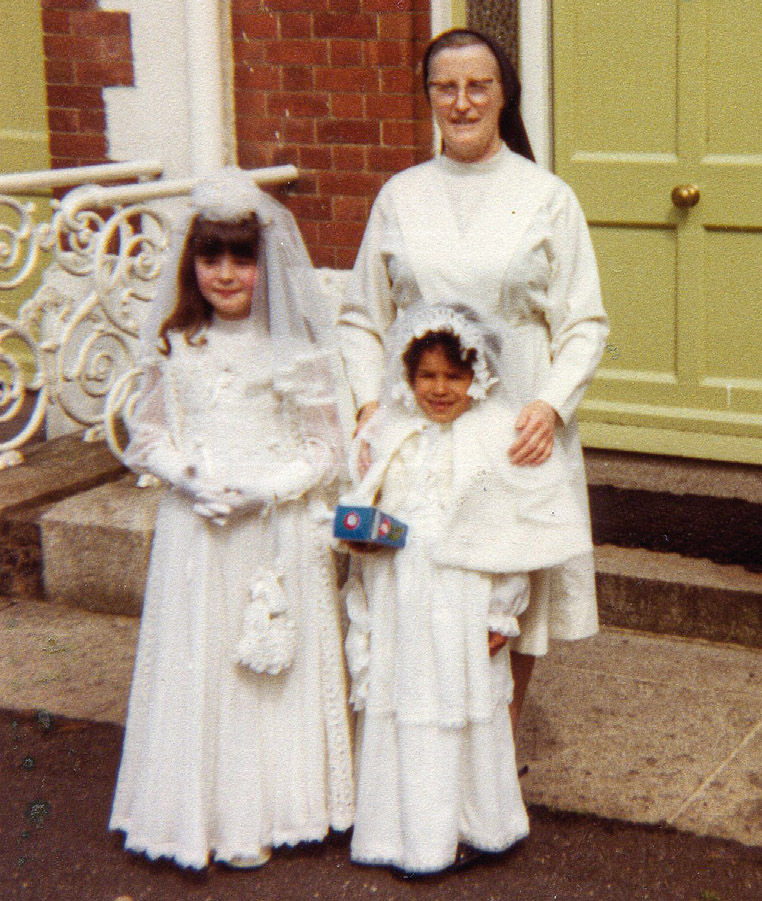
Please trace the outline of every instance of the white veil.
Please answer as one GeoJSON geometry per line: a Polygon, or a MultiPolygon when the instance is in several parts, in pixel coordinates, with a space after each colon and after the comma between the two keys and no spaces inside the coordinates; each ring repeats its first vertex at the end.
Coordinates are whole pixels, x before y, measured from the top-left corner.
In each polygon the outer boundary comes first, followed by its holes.
{"type": "Polygon", "coordinates": [[[178,296],[179,267],[191,225],[198,215],[211,222],[230,223],[242,222],[255,213],[260,225],[260,235],[258,256],[260,276],[254,290],[250,319],[253,329],[267,331],[276,345],[276,359],[285,363],[311,350],[333,351],[336,345],[327,306],[323,300],[318,280],[294,218],[288,210],[255,185],[250,175],[235,167],[226,167],[204,179],[191,193],[188,209],[178,220],[173,230],[153,301],[140,333],[140,356],[143,361],[156,360],[160,346],[160,329],[173,310],[178,296]]]}
{"type": "MultiPolygon", "coordinates": [[[[191,193],[187,211],[176,222],[151,306],[140,333],[140,363],[144,376],[143,401],[136,404],[133,419],[139,423],[143,406],[159,382],[159,373],[167,359],[160,330],[177,305],[181,261],[191,227],[197,216],[214,223],[241,223],[255,214],[260,225],[258,251],[259,277],[254,288],[250,313],[242,328],[251,330],[253,348],[255,337],[267,336],[272,346],[273,388],[285,397],[303,441],[332,460],[330,471],[341,476],[346,455],[345,437],[348,433],[345,396],[346,388],[331,320],[314,270],[294,217],[288,210],[255,185],[250,175],[236,167],[226,167],[204,179],[191,193]]],[[[125,456],[128,465],[135,466],[133,443],[125,456]]],[[[198,336],[203,341],[203,327],[198,336]]]]}
{"type": "Polygon", "coordinates": [[[487,317],[474,306],[451,302],[431,303],[421,299],[399,313],[385,336],[385,368],[378,412],[362,427],[352,445],[349,459],[350,471],[355,482],[361,481],[360,461],[369,446],[373,460],[383,460],[396,440],[412,429],[419,429],[426,419],[418,405],[408,378],[403,356],[413,340],[429,333],[445,332],[458,338],[464,361],[475,350],[472,366],[474,376],[468,392],[477,405],[488,399],[500,402],[514,422],[528,397],[528,367],[524,365],[525,356],[510,331],[496,319],[487,317]]]}
{"type": "MultiPolygon", "coordinates": [[[[317,542],[321,522],[329,522],[338,479],[342,478],[346,455],[338,399],[341,388],[339,360],[330,321],[315,272],[292,214],[255,185],[250,176],[238,168],[226,168],[206,178],[191,194],[189,207],[175,227],[150,314],[141,331],[141,357],[146,383],[130,423],[131,443],[125,455],[128,464],[159,476],[190,497],[194,512],[222,528],[231,516],[253,511],[268,518],[275,548],[275,564],[254,567],[237,659],[257,672],[278,673],[289,667],[296,651],[296,630],[288,615],[288,599],[280,583],[283,572],[279,554],[281,504],[306,499],[317,542]],[[252,362],[257,365],[256,353],[264,353],[260,339],[269,340],[268,361],[272,360],[272,388],[281,398],[285,429],[297,440],[298,450],[287,444],[278,465],[234,465],[209,473],[197,460],[179,428],[173,426],[173,392],[161,390],[171,380],[160,377],[168,360],[160,331],[178,303],[181,258],[196,216],[213,223],[239,223],[247,220],[255,213],[259,226],[258,259],[259,276],[253,290],[251,310],[246,320],[234,323],[237,353],[247,353],[250,329],[252,362]]],[[[213,324],[207,333],[210,343],[222,333],[213,324]]],[[[329,594],[319,604],[330,604],[329,594]]]]}

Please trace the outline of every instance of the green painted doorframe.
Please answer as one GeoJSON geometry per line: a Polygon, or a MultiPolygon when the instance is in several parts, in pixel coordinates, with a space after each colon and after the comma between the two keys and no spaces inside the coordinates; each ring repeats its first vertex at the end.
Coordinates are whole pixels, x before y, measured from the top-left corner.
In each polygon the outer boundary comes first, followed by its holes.
{"type": "Polygon", "coordinates": [[[431,0],[430,7],[431,36],[435,36],[440,33],[451,28],[465,26],[467,17],[466,10],[466,0],[431,0]]]}

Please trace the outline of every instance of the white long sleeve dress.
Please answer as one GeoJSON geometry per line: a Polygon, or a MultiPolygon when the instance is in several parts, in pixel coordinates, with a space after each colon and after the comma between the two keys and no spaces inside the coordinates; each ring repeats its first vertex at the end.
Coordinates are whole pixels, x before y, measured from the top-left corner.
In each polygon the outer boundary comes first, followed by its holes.
{"type": "Polygon", "coordinates": [[[361,863],[394,866],[413,873],[437,872],[453,862],[459,840],[489,852],[503,851],[528,834],[528,822],[519,787],[508,707],[513,687],[507,650],[489,658],[488,630],[516,635],[516,617],[527,604],[528,584],[527,574],[493,574],[436,564],[436,549],[453,503],[453,427],[421,419],[421,424],[404,440],[387,466],[378,503],[410,526],[406,548],[363,556],[361,574],[351,576],[346,594],[350,623],[346,652],[352,677],[352,703],[363,712],[358,754],[357,812],[351,849],[352,859],[361,863]]]}
{"type": "MultiPolygon", "coordinates": [[[[584,215],[571,189],[555,176],[504,147],[486,162],[467,164],[441,157],[397,174],[386,184],[376,199],[338,322],[347,375],[358,407],[379,399],[383,370],[383,337],[398,313],[417,301],[465,303],[505,323],[513,337],[511,353],[521,353],[522,384],[516,387],[524,403],[538,398],[549,402],[563,420],[556,433],[580,504],[587,506],[586,481],[574,412],[600,360],[608,331],[607,319],[602,306],[595,259],[584,215]]],[[[532,573],[531,601],[521,620],[521,636],[513,646],[526,654],[546,654],[549,637],[576,639],[594,634],[598,628],[592,553],[588,553],[559,565],[532,573]]],[[[516,438],[513,432],[505,437],[506,449],[516,438]]]]}
{"type": "MultiPolygon", "coordinates": [[[[353,779],[336,585],[331,556],[317,519],[323,485],[332,482],[332,463],[323,456],[310,484],[292,485],[293,500],[278,503],[275,515],[249,512],[218,526],[193,512],[193,500],[173,487],[160,507],[153,545],[122,758],[110,826],[126,832],[126,847],[154,857],[170,857],[183,866],[203,868],[211,856],[220,861],[256,856],[268,847],[324,838],[330,826],[342,830],[352,825],[353,779]],[[271,569],[281,573],[287,616],[296,628],[295,652],[290,667],[280,674],[257,673],[237,661],[237,648],[256,573],[271,569]]],[[[250,330],[218,321],[206,330],[206,343],[195,347],[172,335],[171,354],[153,375],[132,423],[128,460],[137,470],[167,472],[179,461],[192,462],[206,483],[249,491],[264,474],[280,473],[309,459],[303,415],[273,383],[272,348],[267,338],[253,339],[250,330]]]]}

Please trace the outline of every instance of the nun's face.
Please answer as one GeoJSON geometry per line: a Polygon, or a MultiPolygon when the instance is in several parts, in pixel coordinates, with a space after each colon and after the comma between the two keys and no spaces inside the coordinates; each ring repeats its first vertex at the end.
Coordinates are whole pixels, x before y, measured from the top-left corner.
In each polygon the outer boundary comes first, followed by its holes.
{"type": "Polygon", "coordinates": [[[482,43],[445,49],[435,54],[430,63],[428,86],[428,92],[435,118],[443,136],[445,156],[460,162],[472,163],[484,161],[494,155],[500,149],[499,119],[504,100],[498,62],[488,47],[482,43]]]}
{"type": "Polygon", "coordinates": [[[239,256],[226,249],[221,252],[208,256],[197,253],[194,258],[195,274],[201,294],[220,318],[230,320],[243,320],[250,315],[253,291],[258,279],[259,272],[256,260],[247,256],[239,256]]]}

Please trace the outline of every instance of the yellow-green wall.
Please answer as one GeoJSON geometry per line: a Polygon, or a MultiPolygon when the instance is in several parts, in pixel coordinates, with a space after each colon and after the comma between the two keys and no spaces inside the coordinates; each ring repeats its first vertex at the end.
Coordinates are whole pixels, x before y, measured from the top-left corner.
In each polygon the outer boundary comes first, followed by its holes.
{"type": "Polygon", "coordinates": [[[43,169],[49,167],[48,140],[41,11],[39,0],[0,0],[0,95],[3,99],[0,109],[0,170],[4,172],[43,169]]]}

